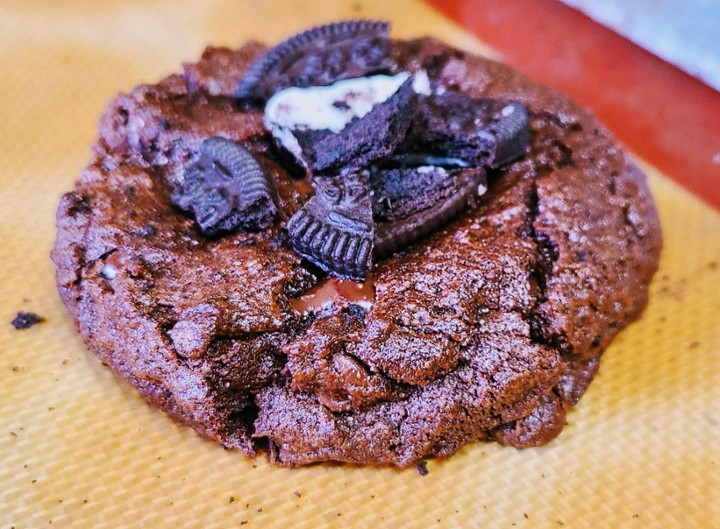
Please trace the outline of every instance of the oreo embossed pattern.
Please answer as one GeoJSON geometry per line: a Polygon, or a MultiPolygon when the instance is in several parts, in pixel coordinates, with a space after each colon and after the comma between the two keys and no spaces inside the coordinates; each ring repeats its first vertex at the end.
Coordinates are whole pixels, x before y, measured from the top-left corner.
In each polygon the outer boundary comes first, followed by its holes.
{"type": "Polygon", "coordinates": [[[502,65],[431,39],[392,40],[386,22],[342,21],[309,29],[269,49],[253,42],[236,50],[209,48],[197,64],[184,64],[183,72],[117,96],[102,117],[93,160],[59,205],[55,260],[59,292],[88,347],[154,405],[218,443],[252,457],[265,452],[273,463],[286,466],[332,461],[405,467],[432,456],[448,457],[470,442],[494,440],[517,448],[543,445],[555,437],[597,372],[602,353],[617,334],[643,311],[661,247],[660,226],[644,175],[593,117],[575,104],[502,65]]]}

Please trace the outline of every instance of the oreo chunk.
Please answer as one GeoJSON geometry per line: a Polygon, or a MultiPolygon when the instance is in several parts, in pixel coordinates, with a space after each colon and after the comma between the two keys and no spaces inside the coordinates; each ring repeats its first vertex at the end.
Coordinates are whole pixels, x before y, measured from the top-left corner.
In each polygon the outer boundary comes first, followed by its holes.
{"type": "Polygon", "coordinates": [[[371,269],[373,248],[374,230],[370,197],[367,179],[363,174],[346,175],[343,179],[316,178],[314,182],[316,193],[289,221],[287,227],[289,242],[294,251],[323,269],[339,276],[352,279],[363,279],[371,269]]]}
{"type": "Polygon", "coordinates": [[[181,209],[193,215],[202,233],[209,237],[241,228],[248,231],[258,231],[271,225],[277,213],[271,181],[248,150],[232,141],[221,137],[211,137],[201,143],[198,157],[184,168],[184,179],[175,189],[171,198],[172,202],[181,209]]]}
{"type": "Polygon", "coordinates": [[[521,156],[525,151],[529,142],[529,120],[527,111],[522,104],[494,99],[476,99],[459,92],[447,92],[443,94],[425,97],[419,102],[417,115],[411,127],[406,148],[464,159],[470,164],[497,168],[521,156]]]}
{"type": "Polygon", "coordinates": [[[307,145],[310,168],[317,174],[337,174],[342,170],[353,170],[365,167],[375,161],[390,155],[404,139],[411,121],[416,97],[413,87],[413,77],[406,80],[390,98],[374,107],[370,112],[361,118],[352,121],[338,133],[327,134],[314,143],[307,145]]]}
{"type": "Polygon", "coordinates": [[[388,256],[398,249],[406,246],[443,225],[462,211],[474,197],[481,195],[486,191],[486,175],[484,169],[479,168],[448,170],[442,167],[424,166],[425,167],[383,170],[373,173],[370,180],[373,191],[373,210],[376,220],[375,232],[374,257],[378,259],[388,256]]]}
{"type": "Polygon", "coordinates": [[[277,91],[293,86],[302,87],[327,85],[339,80],[366,76],[375,73],[387,73],[395,68],[389,56],[389,23],[369,20],[355,20],[338,22],[312,28],[290,38],[271,49],[252,63],[241,80],[236,90],[236,98],[244,100],[264,101],[277,91]]]}

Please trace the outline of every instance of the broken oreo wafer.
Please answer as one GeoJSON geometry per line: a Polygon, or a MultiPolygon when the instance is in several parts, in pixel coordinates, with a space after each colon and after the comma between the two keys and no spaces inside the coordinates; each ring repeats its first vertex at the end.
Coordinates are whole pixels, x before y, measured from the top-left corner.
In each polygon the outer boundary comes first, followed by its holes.
{"type": "Polygon", "coordinates": [[[447,92],[441,95],[434,95],[423,98],[418,102],[418,113],[411,127],[406,144],[407,149],[419,149],[425,152],[431,152],[466,160],[470,165],[497,168],[521,156],[525,151],[529,142],[528,112],[520,103],[489,99],[476,99],[458,92],[447,92]]]}
{"type": "Polygon", "coordinates": [[[483,168],[462,169],[449,172],[442,168],[434,167],[422,167],[415,169],[394,170],[374,179],[373,206],[378,218],[375,227],[374,257],[378,259],[386,257],[398,249],[406,246],[443,225],[463,210],[471,199],[486,192],[486,176],[483,168]]]}
{"type": "Polygon", "coordinates": [[[372,268],[372,260],[386,257],[399,248],[409,245],[447,222],[465,208],[470,200],[486,191],[485,171],[480,168],[447,170],[441,167],[421,166],[413,168],[374,170],[369,182],[363,173],[355,173],[339,178],[318,177],[315,182],[316,194],[290,220],[287,227],[290,243],[295,252],[332,274],[362,281],[372,268]]]}
{"type": "Polygon", "coordinates": [[[279,146],[290,154],[298,164],[308,172],[331,174],[365,165],[374,160],[390,154],[404,137],[414,110],[415,93],[429,94],[429,81],[424,72],[418,72],[413,75],[403,72],[393,76],[381,75],[339,81],[328,86],[303,88],[292,87],[281,91],[271,97],[265,106],[264,121],[279,146]]]}
{"type": "Polygon", "coordinates": [[[389,22],[363,20],[338,22],[313,28],[292,37],[271,49],[252,63],[241,80],[236,90],[236,98],[244,100],[265,100],[278,91],[291,86],[303,87],[327,85],[339,80],[366,76],[374,73],[389,72],[394,68],[389,56],[389,22]]]}
{"type": "Polygon", "coordinates": [[[362,168],[375,161],[391,154],[404,138],[411,120],[415,95],[412,78],[408,78],[389,99],[377,105],[365,116],[352,122],[339,132],[327,135],[312,146],[310,166],[314,172],[320,174],[337,173],[343,170],[350,170],[362,168]]]}
{"type": "Polygon", "coordinates": [[[277,212],[272,184],[267,176],[253,156],[248,150],[232,141],[222,137],[211,137],[201,143],[197,159],[185,167],[182,181],[175,190],[172,196],[172,202],[181,209],[192,213],[202,233],[211,237],[223,232],[235,231],[239,227],[249,231],[261,230],[268,227],[273,221],[277,212]]]}
{"type": "Polygon", "coordinates": [[[341,179],[319,178],[315,179],[316,194],[288,221],[287,228],[291,247],[298,253],[321,268],[342,277],[353,279],[364,279],[372,266],[374,227],[372,216],[372,207],[366,178],[360,174],[353,174],[341,179]]]}
{"type": "Polygon", "coordinates": [[[378,170],[372,172],[370,180],[372,191],[373,216],[378,221],[386,221],[390,222],[405,219],[420,211],[429,209],[438,202],[449,199],[458,192],[458,183],[445,168],[436,166],[424,165],[423,166],[378,170]]]}

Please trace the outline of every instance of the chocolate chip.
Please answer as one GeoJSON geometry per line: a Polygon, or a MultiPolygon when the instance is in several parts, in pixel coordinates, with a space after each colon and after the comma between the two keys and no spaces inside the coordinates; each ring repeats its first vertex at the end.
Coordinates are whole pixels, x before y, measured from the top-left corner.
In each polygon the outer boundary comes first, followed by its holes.
{"type": "Polygon", "coordinates": [[[173,203],[183,210],[192,213],[202,233],[210,237],[240,228],[250,231],[261,230],[271,225],[277,212],[274,200],[274,191],[270,180],[251,153],[246,149],[230,140],[220,137],[211,137],[202,142],[197,159],[185,167],[183,181],[175,190],[172,196],[173,203]]]}
{"type": "MultiPolygon", "coordinates": [[[[376,198],[374,206],[379,218],[375,228],[374,258],[383,258],[400,248],[407,246],[421,237],[433,231],[450,220],[466,207],[469,201],[486,190],[486,172],[480,168],[457,170],[443,175],[440,168],[431,168],[426,174],[418,174],[418,170],[399,170],[378,187],[378,191],[373,193],[376,198]],[[424,182],[429,187],[425,190],[419,191],[424,182]],[[382,204],[389,197],[390,203],[382,204]],[[394,198],[397,202],[392,204],[394,198]]],[[[373,182],[378,185],[378,179],[373,182]]]]}
{"type": "Polygon", "coordinates": [[[339,132],[325,135],[311,146],[310,166],[316,174],[336,174],[343,170],[350,170],[362,168],[377,160],[390,155],[404,139],[411,120],[415,97],[412,84],[412,78],[408,78],[388,100],[375,106],[370,112],[361,118],[351,122],[339,132]]]}
{"type": "Polygon", "coordinates": [[[447,92],[443,94],[424,97],[419,101],[417,114],[409,131],[406,143],[402,149],[411,152],[419,151],[463,159],[473,166],[486,166],[495,168],[510,162],[523,154],[529,142],[528,112],[521,104],[493,99],[477,99],[458,92],[447,92]]]}
{"type": "Polygon", "coordinates": [[[262,101],[278,91],[291,86],[303,87],[327,85],[339,80],[366,76],[375,73],[387,73],[395,67],[389,56],[389,23],[369,20],[354,20],[338,22],[312,28],[290,38],[271,49],[252,63],[241,80],[236,90],[236,97],[241,100],[262,101]]]}
{"type": "Polygon", "coordinates": [[[287,227],[290,245],[296,252],[324,270],[332,272],[337,275],[353,279],[363,279],[372,267],[373,234],[372,208],[366,178],[360,174],[346,175],[343,179],[315,178],[316,193],[289,221],[287,227]]]}
{"type": "Polygon", "coordinates": [[[43,317],[31,312],[18,312],[16,316],[11,323],[14,328],[18,330],[25,329],[29,328],[46,320],[43,317]]]}

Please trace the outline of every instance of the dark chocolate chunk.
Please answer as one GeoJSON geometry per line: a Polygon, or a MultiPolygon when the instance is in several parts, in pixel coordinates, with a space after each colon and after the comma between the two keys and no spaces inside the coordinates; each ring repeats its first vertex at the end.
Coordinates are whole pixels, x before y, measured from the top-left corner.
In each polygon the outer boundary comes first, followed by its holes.
{"type": "Polygon", "coordinates": [[[339,80],[366,76],[377,73],[387,73],[393,69],[393,63],[389,57],[389,23],[369,20],[355,20],[338,22],[313,28],[290,38],[271,49],[252,63],[241,80],[236,91],[236,97],[240,99],[262,101],[278,91],[291,86],[303,87],[327,85],[339,80]]]}
{"type": "Polygon", "coordinates": [[[373,192],[374,200],[373,208],[377,211],[378,221],[375,227],[374,258],[382,258],[428,234],[447,222],[464,209],[472,198],[484,191],[486,180],[485,172],[482,168],[462,169],[447,173],[442,168],[432,168],[424,174],[418,174],[418,170],[394,170],[386,180],[374,179],[377,190],[373,192]],[[426,190],[420,190],[424,185],[428,186],[426,190]]]}
{"type": "Polygon", "coordinates": [[[271,182],[254,157],[248,150],[232,141],[221,137],[212,137],[203,141],[199,150],[199,156],[185,168],[183,181],[175,190],[172,196],[172,202],[180,208],[193,214],[202,233],[211,237],[223,232],[229,232],[240,228],[251,231],[264,229],[271,225],[275,217],[277,210],[274,200],[274,191],[271,182]]]}
{"type": "Polygon", "coordinates": [[[309,160],[311,169],[318,174],[337,174],[342,171],[362,168],[377,160],[392,154],[405,137],[407,130],[412,119],[415,97],[411,78],[404,82],[396,92],[387,100],[377,105],[366,115],[349,123],[345,128],[338,133],[327,134],[310,147],[309,160]]]}
{"type": "Polygon", "coordinates": [[[443,94],[425,97],[419,102],[417,115],[412,124],[404,149],[410,151],[421,151],[465,160],[471,165],[478,165],[496,168],[512,161],[523,154],[529,143],[528,111],[519,103],[490,99],[476,99],[459,92],[447,92],[443,94]]]}
{"type": "Polygon", "coordinates": [[[346,175],[343,179],[315,178],[316,193],[289,221],[287,227],[290,245],[296,252],[321,268],[342,277],[362,280],[371,269],[374,231],[372,215],[372,209],[366,177],[360,174],[346,175]]]}
{"type": "Polygon", "coordinates": [[[31,312],[18,312],[16,316],[11,323],[14,328],[18,330],[25,329],[29,328],[46,320],[43,317],[31,312]]]}

